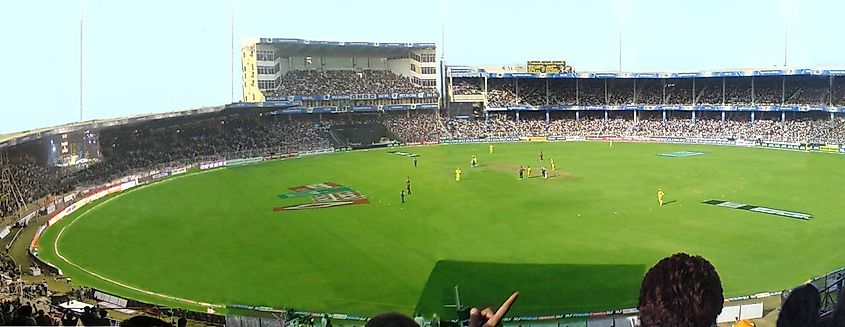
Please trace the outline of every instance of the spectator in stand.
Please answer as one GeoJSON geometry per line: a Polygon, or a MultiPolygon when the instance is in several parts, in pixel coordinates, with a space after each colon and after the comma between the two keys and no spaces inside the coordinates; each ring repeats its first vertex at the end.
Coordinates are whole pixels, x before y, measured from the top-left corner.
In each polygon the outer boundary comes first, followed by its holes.
{"type": "Polygon", "coordinates": [[[67,309],[61,319],[61,322],[63,326],[76,326],[78,323],[78,317],[75,312],[71,311],[73,310],[67,309]]]}
{"type": "Polygon", "coordinates": [[[813,284],[804,284],[795,288],[788,294],[781,307],[777,322],[777,327],[794,327],[815,326],[819,317],[820,303],[820,296],[819,291],[813,284]]]}
{"type": "Polygon", "coordinates": [[[375,94],[408,93],[435,92],[434,88],[418,86],[410,82],[409,78],[398,75],[386,70],[371,70],[291,70],[282,77],[281,83],[276,90],[266,95],[270,96],[307,95],[375,94]]]}
{"type": "Polygon", "coordinates": [[[27,304],[20,306],[17,310],[14,317],[11,321],[11,325],[24,326],[36,326],[38,325],[33,315],[33,309],[31,305],[27,303],[27,304]]]}
{"type": "Polygon", "coordinates": [[[389,312],[387,313],[383,313],[369,319],[365,326],[368,327],[423,327],[425,326],[420,326],[412,319],[400,313],[396,312],[389,312]]]}
{"type": "Polygon", "coordinates": [[[89,306],[86,306],[80,318],[81,321],[84,326],[100,326],[100,319],[95,309],[89,306]]]}
{"type": "Polygon", "coordinates": [[[510,309],[510,308],[519,296],[519,292],[513,292],[506,300],[495,312],[489,307],[481,310],[474,308],[470,308],[469,327],[493,327],[500,326],[505,315],[510,309]]]}
{"type": "Polygon", "coordinates": [[[35,318],[35,320],[38,326],[52,326],[53,324],[53,320],[50,316],[45,314],[44,310],[39,309],[35,318]]]}
{"type": "Polygon", "coordinates": [[[660,261],[645,274],[640,291],[638,308],[640,320],[643,326],[685,326],[710,327],[716,323],[716,318],[723,308],[723,292],[719,276],[712,264],[701,256],[691,256],[684,253],[677,253],[660,261]]]}
{"type": "Polygon", "coordinates": [[[452,91],[454,95],[478,95],[482,94],[481,79],[475,78],[454,78],[451,85],[452,91]]]}

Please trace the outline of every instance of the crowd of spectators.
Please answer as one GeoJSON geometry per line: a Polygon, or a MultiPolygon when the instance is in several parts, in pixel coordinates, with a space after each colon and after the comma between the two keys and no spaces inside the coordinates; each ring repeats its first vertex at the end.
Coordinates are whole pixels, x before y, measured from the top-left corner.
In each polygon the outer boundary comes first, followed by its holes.
{"type": "Polygon", "coordinates": [[[45,167],[47,166],[37,164],[32,156],[24,155],[6,163],[4,168],[8,168],[9,178],[6,182],[14,181],[15,192],[10,192],[11,189],[4,189],[0,191],[7,192],[0,196],[0,217],[6,216],[10,213],[18,210],[20,206],[29,203],[45,196],[51,193],[50,185],[43,183],[44,180],[57,179],[59,175],[58,171],[45,167]]]}
{"type": "Polygon", "coordinates": [[[407,78],[386,70],[293,70],[282,76],[280,85],[277,89],[266,94],[270,96],[291,95],[323,95],[346,94],[379,94],[404,93],[435,92],[434,88],[417,86],[407,78]]]}
{"type": "Polygon", "coordinates": [[[453,78],[451,86],[453,94],[458,95],[478,95],[482,94],[482,87],[480,84],[480,80],[477,79],[475,80],[459,78],[453,78]]]}
{"type": "MultiPolygon", "coordinates": [[[[845,104],[845,91],[835,87],[831,97],[831,86],[826,78],[787,78],[786,82],[779,78],[757,78],[754,83],[752,96],[751,78],[697,78],[694,84],[691,79],[588,79],[578,80],[578,86],[574,80],[514,79],[488,79],[488,90],[487,94],[488,106],[494,108],[523,105],[539,106],[548,105],[694,105],[812,105],[845,104]]],[[[452,85],[455,94],[463,94],[473,82],[462,80],[452,85]]],[[[481,94],[481,88],[473,89],[474,94],[481,94]]]]}
{"type": "Polygon", "coordinates": [[[605,120],[599,117],[587,117],[579,120],[571,119],[553,119],[548,122],[543,118],[524,118],[517,122],[514,116],[507,114],[491,114],[488,121],[480,120],[443,120],[449,135],[455,138],[472,138],[518,136],[579,136],[602,135],[696,137],[700,138],[733,138],[733,139],[835,144],[845,144],[845,120],[837,119],[833,123],[828,119],[801,119],[787,120],[782,123],[778,120],[758,119],[752,124],[750,120],[699,118],[694,122],[689,118],[670,117],[664,122],[662,118],[638,119],[616,117],[605,120]]]}
{"type": "Polygon", "coordinates": [[[44,297],[48,297],[52,294],[48,288],[46,280],[39,283],[34,282],[26,284],[21,285],[21,292],[27,296],[31,298],[44,297]]]}
{"type": "Polygon", "coordinates": [[[409,143],[412,142],[429,142],[438,141],[441,135],[441,131],[439,118],[433,113],[429,112],[415,112],[408,115],[399,114],[386,116],[383,121],[384,125],[395,135],[399,136],[403,142],[409,143]]]}

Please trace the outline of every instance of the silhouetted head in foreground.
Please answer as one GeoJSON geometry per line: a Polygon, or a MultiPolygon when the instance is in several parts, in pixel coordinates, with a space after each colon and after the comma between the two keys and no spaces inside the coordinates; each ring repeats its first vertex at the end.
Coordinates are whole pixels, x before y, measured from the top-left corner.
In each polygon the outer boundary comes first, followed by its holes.
{"type": "Polygon", "coordinates": [[[782,305],[777,321],[777,327],[784,327],[815,326],[819,317],[820,301],[820,294],[818,289],[812,284],[804,284],[797,287],[791,291],[782,305]]]}
{"type": "Polygon", "coordinates": [[[642,326],[661,326],[665,327],[686,326],[708,327],[715,324],[716,318],[723,308],[724,298],[720,278],[713,265],[708,261],[700,256],[693,256],[683,253],[678,253],[660,261],[648,271],[643,279],[640,291],[638,309],[642,326]]]}
{"type": "Polygon", "coordinates": [[[394,312],[389,312],[387,313],[383,313],[371,318],[366,324],[366,327],[420,327],[414,320],[400,313],[394,312]]]}

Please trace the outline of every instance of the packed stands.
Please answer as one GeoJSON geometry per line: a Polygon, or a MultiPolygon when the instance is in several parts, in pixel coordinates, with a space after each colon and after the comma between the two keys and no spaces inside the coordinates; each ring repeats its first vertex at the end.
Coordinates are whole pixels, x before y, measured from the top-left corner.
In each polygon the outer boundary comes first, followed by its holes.
{"type": "Polygon", "coordinates": [[[273,92],[266,94],[270,96],[293,95],[322,95],[345,94],[379,94],[404,93],[435,92],[433,88],[416,86],[406,78],[386,70],[294,70],[285,74],[281,80],[281,85],[273,92]]]}
{"type": "Polygon", "coordinates": [[[723,122],[719,119],[702,118],[694,122],[689,118],[671,118],[664,122],[660,119],[640,119],[636,122],[631,118],[614,118],[606,120],[598,117],[586,117],[579,120],[571,119],[558,119],[547,122],[543,119],[521,119],[518,123],[512,115],[501,113],[492,114],[486,123],[482,120],[444,120],[444,124],[448,127],[448,132],[456,138],[472,138],[518,136],[547,136],[551,135],[568,136],[611,135],[694,137],[705,138],[728,138],[750,140],[760,140],[782,142],[801,142],[829,144],[845,144],[845,119],[840,118],[832,122],[827,118],[802,118],[783,122],[767,119],[757,120],[752,124],[749,120],[728,119],[723,122]]]}
{"type": "Polygon", "coordinates": [[[451,85],[453,94],[458,95],[478,95],[482,94],[482,87],[480,84],[480,80],[474,79],[470,79],[454,78],[451,85]]]}
{"type": "MultiPolygon", "coordinates": [[[[694,105],[779,105],[814,106],[833,104],[838,105],[845,103],[845,88],[832,84],[827,77],[763,77],[754,79],[746,78],[698,78],[694,80],[686,78],[648,79],[551,79],[529,78],[522,79],[504,78],[495,78],[487,79],[487,105],[491,108],[514,106],[573,105],[694,105]]],[[[474,89],[470,86],[481,83],[480,79],[457,79],[452,85],[454,94],[482,94],[481,85],[474,89]]]]}

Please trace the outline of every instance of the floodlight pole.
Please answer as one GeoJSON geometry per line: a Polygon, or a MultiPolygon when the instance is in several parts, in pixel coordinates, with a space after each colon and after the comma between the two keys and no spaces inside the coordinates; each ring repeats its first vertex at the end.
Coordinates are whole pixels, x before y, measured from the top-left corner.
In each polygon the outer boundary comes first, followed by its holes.
{"type": "Polygon", "coordinates": [[[234,0],[230,1],[230,87],[231,97],[230,102],[234,103],[234,42],[234,10],[235,4],[234,0]]]}
{"type": "Polygon", "coordinates": [[[784,24],[784,64],[783,64],[785,68],[787,65],[787,57],[788,37],[788,24],[786,21],[784,24]]]}
{"type": "Polygon", "coordinates": [[[79,34],[79,121],[83,121],[83,42],[84,10],[84,0],[80,0],[80,11],[79,34]]]}
{"type": "Polygon", "coordinates": [[[621,74],[622,70],[622,30],[620,26],[618,37],[618,70],[621,74]]]}
{"type": "Polygon", "coordinates": [[[439,89],[440,93],[440,110],[438,110],[438,113],[442,113],[442,110],[446,107],[448,103],[446,98],[447,92],[446,80],[447,80],[446,72],[445,57],[445,34],[446,30],[447,8],[447,0],[441,0],[441,47],[440,45],[441,50],[440,69],[439,68],[440,78],[440,85],[439,89]]]}

